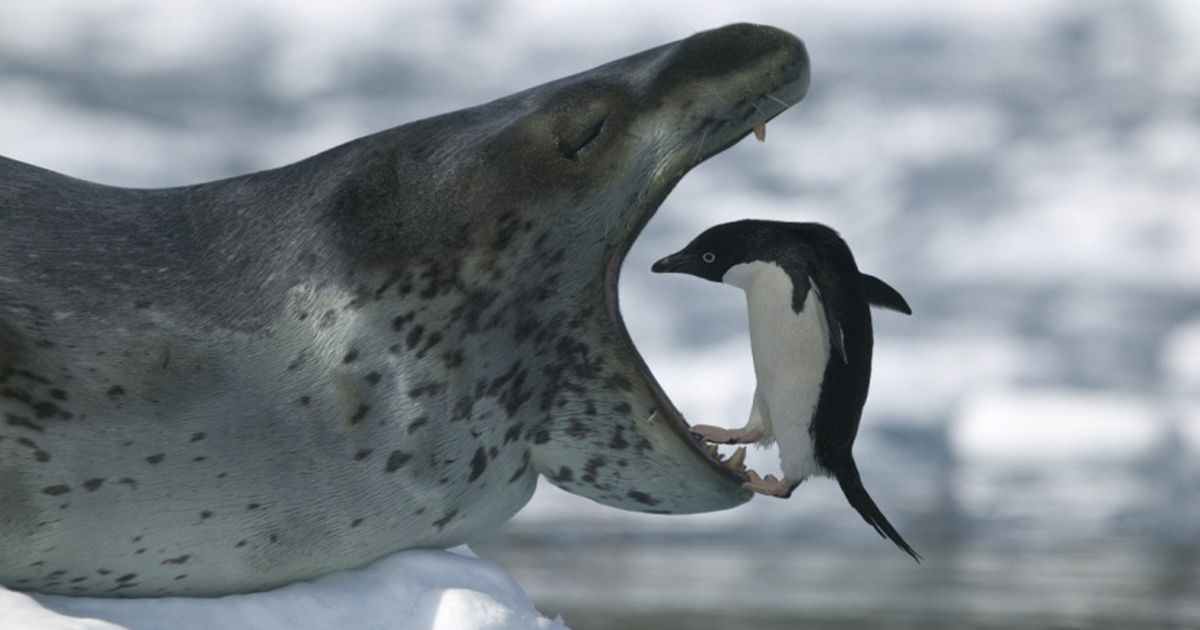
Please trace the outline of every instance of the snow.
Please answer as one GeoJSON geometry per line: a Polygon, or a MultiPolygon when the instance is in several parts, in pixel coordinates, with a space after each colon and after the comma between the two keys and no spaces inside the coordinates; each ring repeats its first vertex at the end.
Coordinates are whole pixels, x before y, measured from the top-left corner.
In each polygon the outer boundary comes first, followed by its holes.
{"type": "Polygon", "coordinates": [[[466,546],[448,550],[414,550],[394,554],[362,569],[334,574],[309,582],[290,585],[268,592],[207,598],[111,599],[37,595],[33,597],[0,588],[0,629],[9,630],[197,630],[225,629],[288,630],[353,628],[359,630],[568,630],[562,620],[551,620],[538,613],[519,585],[495,564],[477,557],[466,546]]]}

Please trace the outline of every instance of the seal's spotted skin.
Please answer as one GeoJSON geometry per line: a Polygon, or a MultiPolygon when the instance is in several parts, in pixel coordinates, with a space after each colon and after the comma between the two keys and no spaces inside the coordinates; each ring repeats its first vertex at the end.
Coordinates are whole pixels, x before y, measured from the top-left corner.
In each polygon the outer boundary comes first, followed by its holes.
{"type": "Polygon", "coordinates": [[[363,564],[402,548],[455,545],[510,518],[531,497],[538,474],[573,492],[619,508],[670,513],[724,509],[748,500],[743,476],[718,465],[692,437],[633,349],[617,313],[615,281],[625,250],[677,181],[691,166],[737,141],[805,94],[808,61],[799,40],[776,29],[739,24],[701,34],[481,106],[402,126],[352,142],[291,166],[201,185],[159,190],[122,189],[92,184],[0,157],[0,482],[0,583],[45,592],[120,596],[214,595],[263,589],[363,564]]]}

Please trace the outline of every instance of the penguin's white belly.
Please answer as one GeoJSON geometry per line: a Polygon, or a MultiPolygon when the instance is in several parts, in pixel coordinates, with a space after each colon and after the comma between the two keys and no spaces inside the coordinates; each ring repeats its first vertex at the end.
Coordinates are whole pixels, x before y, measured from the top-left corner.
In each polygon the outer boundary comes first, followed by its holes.
{"type": "Polygon", "coordinates": [[[819,399],[827,362],[830,358],[831,349],[829,328],[819,293],[811,283],[801,313],[792,310],[792,283],[786,273],[776,265],[764,265],[746,285],[752,351],[757,381],[758,404],[767,406],[763,414],[768,437],[773,437],[778,446],[782,471],[791,481],[800,481],[812,475],[828,475],[816,463],[809,427],[819,399]]]}

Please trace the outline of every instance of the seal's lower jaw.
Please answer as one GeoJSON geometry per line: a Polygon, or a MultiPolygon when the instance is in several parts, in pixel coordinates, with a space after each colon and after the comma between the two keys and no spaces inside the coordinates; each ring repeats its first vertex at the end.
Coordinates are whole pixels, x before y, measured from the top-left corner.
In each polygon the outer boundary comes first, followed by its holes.
{"type": "Polygon", "coordinates": [[[724,127],[723,133],[711,135],[701,129],[697,145],[675,152],[685,158],[666,161],[647,192],[639,197],[643,202],[630,231],[608,258],[604,273],[604,300],[611,320],[633,361],[659,404],[653,420],[664,422],[687,445],[711,465],[722,477],[739,486],[750,481],[744,464],[745,448],[739,449],[726,459],[722,458],[715,446],[700,441],[657,382],[635,346],[624,323],[619,307],[618,283],[622,263],[632,245],[669,194],[687,172],[702,162],[732,146],[752,133],[761,141],[765,137],[765,123],[802,99],[807,89],[808,77],[807,73],[746,104],[751,113],[738,123],[724,127]]]}

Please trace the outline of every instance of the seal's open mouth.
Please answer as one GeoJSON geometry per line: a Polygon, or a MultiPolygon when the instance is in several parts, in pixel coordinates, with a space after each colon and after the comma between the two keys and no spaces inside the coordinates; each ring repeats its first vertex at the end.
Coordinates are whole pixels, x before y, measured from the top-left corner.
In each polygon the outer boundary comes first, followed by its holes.
{"type": "Polygon", "coordinates": [[[650,385],[660,406],[652,414],[652,419],[663,419],[694,450],[705,457],[722,475],[740,484],[748,480],[744,463],[745,447],[738,448],[729,458],[722,458],[715,445],[703,443],[690,432],[688,424],[658,384],[630,338],[619,309],[618,284],[621,266],[630,248],[672,189],[691,168],[735,144],[752,133],[761,141],[765,140],[767,122],[801,100],[807,91],[809,78],[807,58],[801,45],[794,56],[786,58],[782,67],[759,70],[767,74],[781,77],[755,98],[727,104],[724,117],[708,118],[695,133],[696,141],[680,152],[685,158],[666,162],[643,197],[644,203],[630,231],[607,260],[604,279],[605,301],[609,315],[625,346],[650,385]]]}

